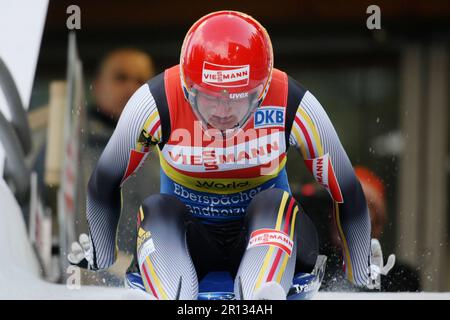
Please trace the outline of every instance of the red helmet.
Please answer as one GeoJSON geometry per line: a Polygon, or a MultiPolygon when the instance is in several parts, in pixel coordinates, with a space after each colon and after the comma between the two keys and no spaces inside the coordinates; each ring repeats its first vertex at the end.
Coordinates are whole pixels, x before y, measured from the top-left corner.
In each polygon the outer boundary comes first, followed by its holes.
{"type": "Polygon", "coordinates": [[[207,15],[199,19],[190,29],[185,37],[181,51],[180,62],[180,68],[181,82],[185,96],[201,120],[206,124],[221,130],[236,128],[243,126],[263,100],[267,92],[270,83],[273,65],[273,53],[271,41],[265,29],[253,18],[245,14],[234,11],[219,11],[207,15]]]}

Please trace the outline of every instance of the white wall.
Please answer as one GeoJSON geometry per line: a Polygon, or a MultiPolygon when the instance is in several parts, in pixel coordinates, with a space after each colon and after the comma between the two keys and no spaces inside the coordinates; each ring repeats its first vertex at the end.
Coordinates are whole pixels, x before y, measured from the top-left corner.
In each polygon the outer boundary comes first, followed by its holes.
{"type": "MultiPolygon", "coordinates": [[[[30,100],[34,77],[45,21],[48,4],[48,0],[0,0],[0,56],[3,60],[12,74],[19,91],[24,107],[28,108],[30,100]]],[[[4,108],[6,102],[2,91],[0,89],[0,111],[5,114],[6,118],[10,119],[9,113],[4,108]]]]}

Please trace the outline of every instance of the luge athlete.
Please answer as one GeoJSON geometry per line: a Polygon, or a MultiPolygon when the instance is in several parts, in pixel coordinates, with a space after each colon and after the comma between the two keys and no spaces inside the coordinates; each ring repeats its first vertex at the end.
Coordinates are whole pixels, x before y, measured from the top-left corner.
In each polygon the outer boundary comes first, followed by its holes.
{"type": "Polygon", "coordinates": [[[285,166],[288,149],[297,149],[301,154],[305,164],[317,181],[327,189],[334,201],[334,215],[343,244],[344,267],[348,280],[359,286],[368,286],[370,273],[370,221],[366,201],[349,159],[328,116],[315,96],[282,71],[274,68],[272,45],[266,30],[255,20],[246,14],[232,11],[220,11],[204,16],[193,25],[186,35],[181,51],[180,64],[169,68],[136,91],[125,107],[115,131],[101,156],[89,181],[87,203],[87,215],[90,235],[80,237],[81,244],[74,244],[69,261],[95,269],[105,269],[115,262],[115,237],[121,209],[121,186],[128,177],[136,172],[152,149],[158,150],[161,167],[161,193],[147,197],[137,215],[138,231],[136,263],[146,291],[158,299],[197,299],[198,281],[211,270],[228,270],[235,278],[235,293],[238,299],[285,299],[295,272],[311,272],[318,254],[318,237],[313,223],[291,195],[285,166]]]}

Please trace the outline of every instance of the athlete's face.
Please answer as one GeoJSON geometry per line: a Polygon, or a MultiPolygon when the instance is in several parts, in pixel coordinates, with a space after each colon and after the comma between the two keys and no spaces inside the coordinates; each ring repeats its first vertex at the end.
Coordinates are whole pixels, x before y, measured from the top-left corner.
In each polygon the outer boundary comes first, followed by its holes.
{"type": "Polygon", "coordinates": [[[250,99],[247,97],[236,99],[217,97],[205,94],[199,92],[197,95],[197,107],[199,112],[207,123],[213,127],[220,130],[225,130],[234,128],[248,113],[250,106],[250,99]]]}

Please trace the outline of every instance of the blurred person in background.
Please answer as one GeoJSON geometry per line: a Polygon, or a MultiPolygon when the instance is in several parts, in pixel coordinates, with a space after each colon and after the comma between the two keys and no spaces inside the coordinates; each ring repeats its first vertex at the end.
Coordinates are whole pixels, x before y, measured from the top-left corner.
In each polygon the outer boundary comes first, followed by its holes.
{"type": "MultiPolygon", "coordinates": [[[[312,219],[318,227],[318,231],[320,240],[320,252],[328,257],[326,272],[321,289],[327,291],[358,291],[358,289],[346,281],[342,266],[341,243],[336,226],[333,222],[333,208],[331,199],[326,190],[316,183],[310,183],[302,186],[299,192],[298,198],[300,203],[306,211],[312,213],[312,219]]],[[[378,239],[382,237],[385,226],[388,220],[387,214],[386,195],[386,190],[382,179],[369,169],[363,166],[355,166],[354,171],[361,184],[368,206],[371,222],[371,237],[378,239]]],[[[382,279],[381,286],[381,291],[391,292],[402,291],[420,291],[420,284],[419,275],[414,269],[398,260],[386,277],[382,279]]]]}
{"type": "Polygon", "coordinates": [[[154,76],[155,72],[152,58],[145,52],[137,49],[127,48],[120,48],[107,53],[100,63],[96,74],[92,84],[92,93],[94,100],[92,105],[88,106],[89,124],[89,142],[99,147],[101,152],[106,145],[114,129],[126,103],[135,91],[148,80],[154,76]]]}
{"type": "MultiPolygon", "coordinates": [[[[87,108],[87,118],[85,142],[82,155],[85,166],[83,167],[84,181],[88,181],[90,175],[102,152],[114,131],[118,120],[128,100],[137,89],[155,75],[155,69],[152,57],[147,53],[139,49],[131,48],[119,48],[107,53],[100,62],[91,86],[93,99],[92,103],[87,108]]],[[[119,226],[117,246],[120,250],[128,255],[132,253],[135,235],[132,231],[135,227],[135,220],[131,219],[138,210],[141,203],[147,196],[159,190],[159,170],[157,164],[149,164],[154,161],[159,162],[157,157],[149,157],[142,170],[142,174],[137,177],[131,177],[124,186],[123,199],[123,213],[119,226]]],[[[79,224],[79,229],[88,230],[83,213],[83,218],[79,220],[84,222],[79,224]]],[[[119,266],[120,271],[128,266],[119,266]]]]}

